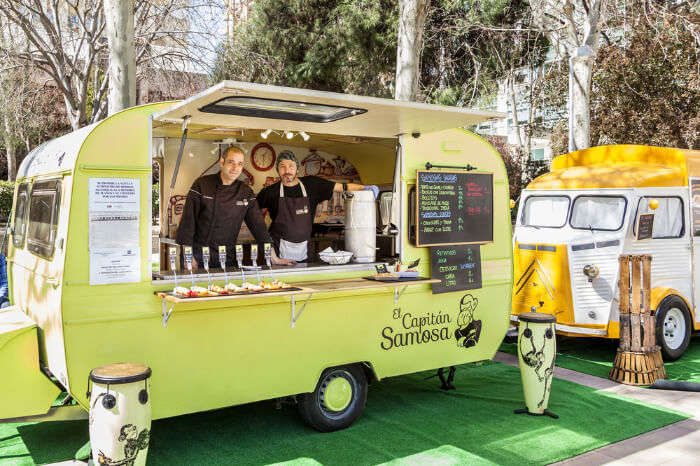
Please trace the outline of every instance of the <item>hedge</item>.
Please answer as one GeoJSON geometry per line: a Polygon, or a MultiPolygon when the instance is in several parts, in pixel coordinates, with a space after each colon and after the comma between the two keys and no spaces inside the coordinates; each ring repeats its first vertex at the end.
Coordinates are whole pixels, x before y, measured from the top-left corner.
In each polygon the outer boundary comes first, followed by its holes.
{"type": "Polygon", "coordinates": [[[10,214],[12,207],[14,192],[15,183],[13,182],[0,180],[0,221],[6,221],[10,214]]]}

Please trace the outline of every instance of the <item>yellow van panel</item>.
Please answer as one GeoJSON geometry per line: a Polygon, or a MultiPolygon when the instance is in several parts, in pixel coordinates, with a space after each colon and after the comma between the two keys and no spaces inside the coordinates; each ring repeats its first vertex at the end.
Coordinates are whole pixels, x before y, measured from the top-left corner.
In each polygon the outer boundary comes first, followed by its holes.
{"type": "Polygon", "coordinates": [[[0,383],[0,419],[43,414],[47,412],[60,392],[59,388],[50,381],[41,371],[39,365],[38,346],[36,324],[32,321],[22,312],[13,307],[0,311],[0,383]]]}
{"type": "Polygon", "coordinates": [[[610,145],[593,147],[555,157],[551,165],[551,172],[537,178],[529,185],[527,189],[567,189],[653,187],[688,186],[688,176],[700,176],[700,151],[641,145],[610,145]]]}

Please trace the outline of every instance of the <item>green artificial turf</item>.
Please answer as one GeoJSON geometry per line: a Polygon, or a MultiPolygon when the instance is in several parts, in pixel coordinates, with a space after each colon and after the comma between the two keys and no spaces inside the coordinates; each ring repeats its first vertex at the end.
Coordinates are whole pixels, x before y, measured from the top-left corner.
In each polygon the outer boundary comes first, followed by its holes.
{"type": "MultiPolygon", "coordinates": [[[[441,391],[432,371],[387,379],[371,386],[365,411],[352,427],[341,431],[323,434],[306,427],[300,419],[294,406],[285,404],[277,411],[273,400],[153,422],[149,461],[151,465],[286,464],[294,465],[377,464],[406,465],[431,463],[450,464],[542,464],[560,460],[682,420],[688,416],[558,379],[553,381],[549,408],[561,419],[513,414],[513,410],[523,406],[520,374],[517,368],[494,362],[459,366],[455,378],[456,391],[441,391]]],[[[87,438],[87,423],[83,421],[17,425],[0,425],[0,463],[25,465],[71,459],[87,438]]]]}
{"type": "MultiPolygon", "coordinates": [[[[557,345],[557,354],[556,365],[579,372],[600,377],[607,378],[613,362],[618,346],[617,340],[609,340],[598,338],[558,338],[557,345]]],[[[700,383],[700,337],[691,338],[689,347],[679,360],[663,363],[669,380],[679,380],[700,383]]],[[[513,343],[505,343],[501,345],[500,350],[508,353],[517,355],[517,345],[513,343]]]]}

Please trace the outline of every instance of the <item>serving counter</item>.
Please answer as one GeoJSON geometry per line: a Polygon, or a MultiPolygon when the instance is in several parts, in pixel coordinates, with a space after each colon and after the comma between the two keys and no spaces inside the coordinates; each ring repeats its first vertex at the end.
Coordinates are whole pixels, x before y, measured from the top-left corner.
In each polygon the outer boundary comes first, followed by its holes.
{"type": "Polygon", "coordinates": [[[326,293],[394,287],[394,307],[398,304],[399,299],[408,286],[415,285],[439,283],[439,279],[420,278],[407,280],[393,281],[377,281],[359,277],[333,280],[305,281],[302,286],[292,285],[291,289],[268,290],[263,292],[238,293],[229,295],[198,297],[180,297],[168,292],[155,292],[155,294],[162,302],[163,327],[167,327],[167,323],[176,304],[204,302],[259,299],[282,296],[289,296],[291,307],[291,328],[294,328],[296,322],[306,307],[312,295],[320,293],[326,293]],[[301,308],[297,311],[297,302],[296,297],[300,295],[306,295],[301,308]]]}

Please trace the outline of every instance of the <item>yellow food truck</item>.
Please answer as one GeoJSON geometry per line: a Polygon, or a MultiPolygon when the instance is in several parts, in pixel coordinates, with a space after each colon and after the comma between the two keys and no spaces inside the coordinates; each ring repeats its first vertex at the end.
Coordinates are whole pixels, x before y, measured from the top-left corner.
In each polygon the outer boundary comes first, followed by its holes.
{"type": "Polygon", "coordinates": [[[679,358],[687,348],[692,330],[700,330],[700,315],[696,310],[700,297],[700,287],[697,283],[700,246],[695,238],[700,238],[700,151],[637,145],[613,145],[596,147],[558,156],[553,159],[550,172],[533,180],[521,194],[514,235],[514,281],[511,319],[515,321],[519,313],[535,311],[555,314],[557,333],[570,336],[619,338],[618,285],[618,258],[620,254],[651,255],[651,308],[655,310],[657,340],[667,361],[679,358]]]}
{"type": "MultiPolygon", "coordinates": [[[[366,400],[368,383],[394,376],[492,358],[508,329],[513,270],[507,176],[502,160],[490,144],[462,128],[501,115],[464,109],[316,91],[225,81],[181,102],[157,103],[131,108],[35,148],[22,162],[16,184],[8,258],[12,307],[0,311],[0,418],[67,419],[88,411],[88,373],[95,367],[114,362],[140,362],[152,368],[152,411],[154,419],[296,395],[302,417],[316,429],[327,431],[346,427],[360,415],[366,400]],[[320,263],[318,253],[327,247],[343,249],[343,199],[332,199],[318,207],[313,261],[252,271],[214,269],[190,271],[169,267],[171,248],[182,254],[174,239],[184,200],[195,178],[216,171],[220,152],[233,143],[245,152],[245,168],[240,178],[257,192],[278,179],[273,162],[282,150],[292,151],[301,162],[300,173],[339,181],[379,185],[383,190],[377,203],[376,261],[336,264],[320,263]],[[174,287],[262,280],[284,281],[289,288],[247,293],[189,298],[172,294],[174,287]],[[398,262],[417,271],[419,277],[379,279],[398,262]],[[77,403],[50,408],[60,390],[77,403]],[[158,172],[160,207],[153,209],[154,171],[158,172]],[[160,235],[152,235],[152,218],[161,223],[160,235]]],[[[255,255],[249,231],[238,235],[248,266],[255,255]]]]}

